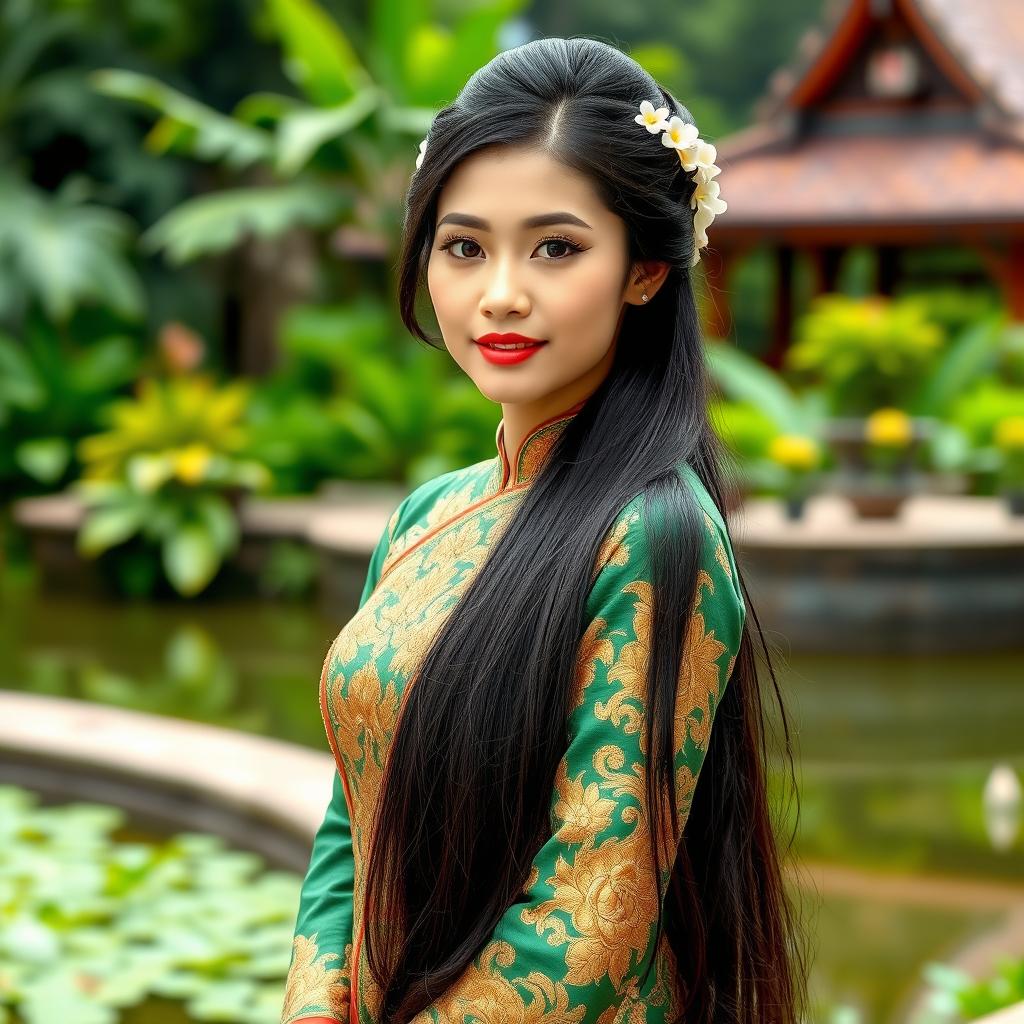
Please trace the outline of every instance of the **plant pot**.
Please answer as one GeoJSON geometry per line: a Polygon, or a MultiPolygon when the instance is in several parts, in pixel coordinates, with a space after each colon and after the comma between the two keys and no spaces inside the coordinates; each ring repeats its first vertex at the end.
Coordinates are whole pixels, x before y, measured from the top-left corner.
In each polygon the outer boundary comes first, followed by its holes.
{"type": "Polygon", "coordinates": [[[797,521],[802,519],[804,515],[807,496],[803,494],[784,496],[783,501],[786,520],[797,521]]]}
{"type": "Polygon", "coordinates": [[[1024,516],[1024,488],[1020,489],[1009,490],[1004,492],[1004,497],[1009,511],[1012,516],[1024,516]]]}
{"type": "Polygon", "coordinates": [[[923,442],[932,436],[936,427],[935,419],[925,417],[911,417],[911,436],[907,445],[884,473],[876,468],[869,457],[869,446],[865,437],[866,417],[833,417],[824,423],[824,436],[836,458],[837,468],[831,479],[833,491],[846,497],[852,504],[858,516],[865,518],[895,517],[907,497],[926,488],[928,476],[914,471],[914,466],[923,442]]]}

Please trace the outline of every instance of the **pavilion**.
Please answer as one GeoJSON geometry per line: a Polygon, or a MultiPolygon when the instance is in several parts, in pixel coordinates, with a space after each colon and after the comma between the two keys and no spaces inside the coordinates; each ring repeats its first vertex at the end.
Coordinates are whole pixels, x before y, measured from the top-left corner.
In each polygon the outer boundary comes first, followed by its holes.
{"type": "Polygon", "coordinates": [[[901,276],[901,251],[911,248],[962,246],[972,248],[1002,293],[1014,319],[1024,320],[1024,0],[843,0],[829,8],[824,25],[803,35],[796,61],[776,71],[756,108],[752,125],[717,142],[722,188],[729,209],[716,218],[710,247],[701,258],[713,297],[707,332],[725,338],[733,326],[728,304],[729,278],[738,261],[754,247],[768,246],[776,266],[771,345],[764,361],[777,367],[789,342],[794,312],[794,261],[808,259],[816,293],[834,290],[843,254],[853,246],[866,246],[877,254],[875,288],[889,295],[901,276]]]}

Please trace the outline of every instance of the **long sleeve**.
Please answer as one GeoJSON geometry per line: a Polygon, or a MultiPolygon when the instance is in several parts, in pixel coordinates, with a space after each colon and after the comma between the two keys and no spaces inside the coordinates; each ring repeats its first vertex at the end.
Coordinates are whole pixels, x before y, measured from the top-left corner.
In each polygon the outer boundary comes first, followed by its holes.
{"type": "MultiPolygon", "coordinates": [[[[308,869],[302,885],[280,1024],[291,1024],[300,1020],[307,1024],[346,1022],[349,1017],[353,939],[353,906],[354,862],[350,815],[341,775],[335,769],[331,797],[321,824],[315,836],[308,869]]],[[[359,602],[360,609],[376,587],[401,510],[401,504],[392,515],[372,554],[367,576],[359,602]]],[[[321,683],[329,668],[334,649],[333,643],[323,663],[321,683]]]]}
{"type": "MultiPolygon", "coordinates": [[[[654,951],[658,899],[664,900],[670,875],[670,862],[656,884],[651,859],[646,794],[646,671],[651,639],[651,570],[638,503],[631,503],[604,543],[587,606],[588,627],[581,644],[575,706],[569,718],[569,745],[559,766],[551,802],[552,835],[535,856],[523,897],[506,910],[486,947],[442,997],[416,1017],[417,1024],[527,1020],[549,1024],[610,1024],[620,1007],[655,1005],[670,997],[663,983],[640,993],[636,985],[654,951]]],[[[708,744],[712,719],[738,650],[745,612],[730,547],[719,523],[702,508],[704,542],[696,596],[686,629],[674,720],[675,783],[680,807],[678,843],[708,744]]]]}

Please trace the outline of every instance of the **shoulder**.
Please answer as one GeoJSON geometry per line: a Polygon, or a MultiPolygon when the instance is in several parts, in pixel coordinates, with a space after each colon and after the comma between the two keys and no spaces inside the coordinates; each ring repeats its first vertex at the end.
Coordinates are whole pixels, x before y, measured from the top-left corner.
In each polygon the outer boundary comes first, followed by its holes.
{"type": "Polygon", "coordinates": [[[682,463],[676,468],[680,481],[692,497],[695,516],[683,516],[678,502],[644,491],[634,496],[620,511],[606,535],[598,556],[595,579],[606,586],[640,579],[653,582],[652,538],[669,535],[676,531],[697,530],[700,542],[700,567],[707,574],[704,578],[726,582],[726,593],[742,607],[743,601],[733,549],[724,518],[698,475],[690,466],[682,463]]]}

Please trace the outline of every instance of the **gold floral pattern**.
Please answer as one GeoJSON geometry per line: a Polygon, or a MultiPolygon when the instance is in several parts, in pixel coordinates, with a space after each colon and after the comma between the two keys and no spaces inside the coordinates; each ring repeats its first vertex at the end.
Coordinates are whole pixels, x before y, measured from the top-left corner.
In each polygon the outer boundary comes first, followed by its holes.
{"type": "MultiPolygon", "coordinates": [[[[551,834],[534,858],[522,897],[503,914],[490,941],[441,999],[415,1018],[418,1024],[629,1024],[667,1021],[678,1005],[673,955],[664,934],[654,946],[654,927],[669,875],[656,878],[650,848],[650,813],[646,804],[647,732],[646,674],[652,638],[653,604],[640,496],[625,507],[602,540],[592,577],[569,717],[569,744],[557,770],[551,801],[551,834]],[[652,957],[654,965],[643,987],[638,982],[652,957]]],[[[321,682],[321,705],[340,780],[304,880],[283,1024],[309,1016],[327,1016],[353,1024],[376,1024],[383,997],[368,970],[361,968],[365,868],[372,840],[373,819],[390,744],[423,656],[514,514],[545,458],[582,403],[531,431],[511,463],[504,447],[502,423],[496,432],[497,458],[436,479],[413,492],[393,513],[374,553],[359,609],[331,644],[321,682]],[[318,952],[315,929],[333,938],[330,952],[318,952]],[[351,898],[342,899],[338,879],[351,879],[351,898]]],[[[693,606],[686,623],[673,724],[676,794],[683,828],[708,744],[713,717],[735,661],[745,615],[723,520],[692,470],[682,467],[703,510],[703,553],[693,606]]],[[[673,854],[682,832],[660,837],[665,855],[673,854]]]]}
{"type": "Polygon", "coordinates": [[[308,1016],[322,1016],[344,1021],[348,1017],[352,944],[346,944],[343,956],[331,951],[320,953],[317,944],[317,933],[310,936],[294,935],[292,961],[286,984],[282,1014],[282,1024],[308,1016]],[[327,966],[338,960],[342,961],[339,966],[327,966]]]}

